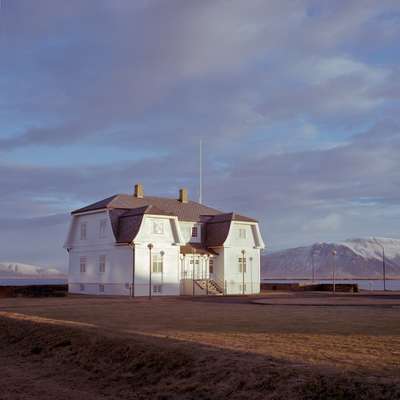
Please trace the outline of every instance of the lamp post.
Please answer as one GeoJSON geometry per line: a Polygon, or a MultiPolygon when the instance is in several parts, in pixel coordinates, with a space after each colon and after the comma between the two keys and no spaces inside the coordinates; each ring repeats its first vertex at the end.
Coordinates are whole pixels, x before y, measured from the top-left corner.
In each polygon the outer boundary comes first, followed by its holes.
{"type": "Polygon", "coordinates": [[[130,286],[130,294],[132,298],[135,296],[135,259],[134,250],[134,246],[132,243],[130,246],[132,250],[132,282],[130,286]]]}
{"type": "Polygon", "coordinates": [[[161,260],[161,289],[162,291],[163,282],[163,278],[164,262],[164,257],[165,253],[162,249],[160,252],[161,260]]]}
{"type": "Polygon", "coordinates": [[[384,291],[386,291],[386,270],[385,253],[385,249],[383,245],[375,238],[374,237],[374,241],[381,247],[382,251],[382,266],[383,272],[383,283],[384,291]]]}
{"type": "Polygon", "coordinates": [[[253,257],[249,257],[250,265],[250,294],[253,294],[253,257]]]}
{"type": "Polygon", "coordinates": [[[209,287],[208,289],[209,283],[209,258],[206,254],[204,257],[204,269],[206,280],[206,293],[207,297],[209,293],[209,287]]]}
{"type": "Polygon", "coordinates": [[[151,300],[152,296],[152,254],[153,244],[149,243],[147,247],[148,247],[149,251],[149,300],[151,300]]]}
{"type": "Polygon", "coordinates": [[[192,295],[195,296],[195,283],[194,279],[195,265],[195,258],[196,250],[197,249],[193,248],[193,258],[192,262],[193,260],[192,273],[192,295]]]}
{"type": "Polygon", "coordinates": [[[315,271],[314,254],[314,247],[313,245],[311,252],[312,271],[312,281],[314,284],[315,278],[315,271]]]}
{"type": "Polygon", "coordinates": [[[336,258],[337,252],[336,250],[332,250],[333,262],[333,295],[335,295],[336,289],[336,280],[335,282],[336,274],[336,258]]]}
{"type": "Polygon", "coordinates": [[[244,269],[245,265],[245,251],[244,249],[241,251],[242,255],[242,294],[245,295],[245,277],[244,269]]]}

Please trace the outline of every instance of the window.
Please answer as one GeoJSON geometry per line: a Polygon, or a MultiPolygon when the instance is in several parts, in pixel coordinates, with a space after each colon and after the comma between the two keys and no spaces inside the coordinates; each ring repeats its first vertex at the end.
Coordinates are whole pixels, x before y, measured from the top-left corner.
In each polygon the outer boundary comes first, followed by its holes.
{"type": "Polygon", "coordinates": [[[99,230],[99,237],[101,238],[105,238],[106,236],[106,231],[107,221],[108,220],[104,219],[100,221],[99,230]]]}
{"type": "Polygon", "coordinates": [[[87,236],[87,224],[88,223],[84,222],[80,224],[80,239],[82,240],[86,240],[87,236]]]}
{"type": "Polygon", "coordinates": [[[163,271],[163,258],[162,256],[158,254],[154,254],[152,260],[152,272],[155,273],[162,273],[163,271]]]}
{"type": "Polygon", "coordinates": [[[84,284],[80,284],[80,291],[84,291],[85,289],[85,285],[84,284]]]}
{"type": "Polygon", "coordinates": [[[158,284],[159,285],[153,285],[153,293],[162,293],[162,285],[158,284]]]}
{"type": "Polygon", "coordinates": [[[99,292],[104,293],[105,289],[105,288],[104,284],[99,284],[99,292]]]}
{"type": "Polygon", "coordinates": [[[106,255],[101,255],[99,258],[99,271],[100,273],[104,273],[106,268],[106,255]]]}
{"type": "Polygon", "coordinates": [[[197,226],[193,226],[191,231],[191,235],[194,239],[195,238],[198,236],[198,228],[197,226]]]}
{"type": "Polygon", "coordinates": [[[213,273],[214,261],[211,257],[209,260],[209,273],[211,274],[213,273]]]}
{"type": "Polygon", "coordinates": [[[246,257],[242,258],[243,257],[239,257],[238,260],[239,268],[239,272],[242,273],[246,273],[246,257]]]}
{"type": "Polygon", "coordinates": [[[238,233],[239,240],[240,239],[246,239],[246,229],[244,228],[239,228],[238,233]]]}
{"type": "Polygon", "coordinates": [[[81,273],[85,273],[86,271],[86,265],[87,261],[86,257],[80,257],[80,271],[81,273]]]}
{"type": "Polygon", "coordinates": [[[193,258],[190,259],[190,264],[193,264],[194,262],[192,261],[195,261],[196,266],[197,265],[199,264],[199,259],[193,260],[193,258]]]}
{"type": "Polygon", "coordinates": [[[153,224],[153,233],[156,234],[163,234],[164,232],[164,226],[163,222],[158,221],[154,221],[153,224]]]}

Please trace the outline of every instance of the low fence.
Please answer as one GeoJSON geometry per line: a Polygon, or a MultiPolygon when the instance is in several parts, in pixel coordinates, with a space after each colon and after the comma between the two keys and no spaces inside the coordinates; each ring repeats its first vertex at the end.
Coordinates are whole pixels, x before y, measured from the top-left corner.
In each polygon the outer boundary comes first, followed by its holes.
{"type": "Polygon", "coordinates": [[[0,297],[4,298],[7,297],[63,297],[67,295],[68,285],[28,285],[24,286],[0,286],[0,297]]]}
{"type": "MultiPolygon", "coordinates": [[[[261,290],[264,291],[320,291],[333,292],[333,283],[306,284],[306,285],[298,283],[274,283],[270,282],[268,283],[261,283],[261,290]]],[[[358,284],[349,283],[349,284],[339,283],[335,285],[335,292],[359,292],[358,284]]]]}

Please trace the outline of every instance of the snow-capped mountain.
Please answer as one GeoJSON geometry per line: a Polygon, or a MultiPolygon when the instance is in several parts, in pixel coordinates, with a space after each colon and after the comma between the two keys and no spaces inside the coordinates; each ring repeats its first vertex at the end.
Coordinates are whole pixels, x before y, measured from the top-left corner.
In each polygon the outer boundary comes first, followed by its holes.
{"type": "Polygon", "coordinates": [[[15,262],[0,262],[0,278],[19,277],[62,277],[66,275],[59,270],[54,268],[46,268],[33,265],[15,262]]]}
{"type": "Polygon", "coordinates": [[[352,239],[337,243],[316,243],[310,246],[293,248],[264,255],[262,259],[262,269],[261,274],[262,278],[313,278],[313,270],[315,279],[330,278],[332,275],[333,265],[336,264],[336,277],[341,278],[382,278],[383,264],[383,247],[385,252],[386,272],[387,277],[395,277],[400,278],[400,239],[380,238],[369,238],[367,239],[352,239]],[[336,251],[335,260],[332,253],[336,251]]]}

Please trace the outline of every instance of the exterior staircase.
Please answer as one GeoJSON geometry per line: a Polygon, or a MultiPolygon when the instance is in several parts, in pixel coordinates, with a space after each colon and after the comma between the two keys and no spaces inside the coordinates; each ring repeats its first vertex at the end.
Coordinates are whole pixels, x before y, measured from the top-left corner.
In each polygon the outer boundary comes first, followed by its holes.
{"type": "Polygon", "coordinates": [[[201,279],[199,280],[195,280],[195,283],[201,288],[204,293],[204,294],[213,295],[223,295],[223,288],[220,287],[214,280],[210,279],[206,280],[207,279],[201,279]]]}

